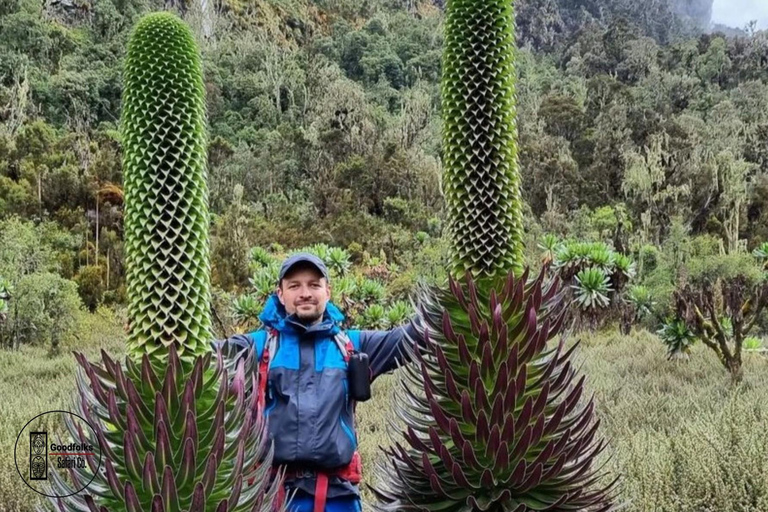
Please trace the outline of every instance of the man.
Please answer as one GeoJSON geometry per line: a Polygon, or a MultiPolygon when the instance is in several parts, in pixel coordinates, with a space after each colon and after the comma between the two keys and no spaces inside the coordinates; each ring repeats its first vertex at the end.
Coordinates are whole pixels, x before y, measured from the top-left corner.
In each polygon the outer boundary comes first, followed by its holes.
{"type": "Polygon", "coordinates": [[[349,512],[362,510],[357,479],[359,468],[353,406],[344,345],[339,345],[339,339],[347,339],[346,348],[367,355],[370,366],[370,381],[406,362],[403,344],[419,339],[416,331],[411,324],[388,331],[341,331],[340,326],[345,317],[330,300],[331,290],[327,268],[321,259],[309,253],[299,253],[285,260],[280,268],[277,292],[269,297],[259,318],[267,329],[248,334],[230,337],[225,341],[246,347],[255,344],[257,358],[271,345],[268,331],[276,335],[275,353],[269,353],[270,363],[267,382],[265,413],[268,419],[268,436],[274,443],[274,464],[287,466],[286,492],[296,491],[290,510],[298,512],[349,512]]]}

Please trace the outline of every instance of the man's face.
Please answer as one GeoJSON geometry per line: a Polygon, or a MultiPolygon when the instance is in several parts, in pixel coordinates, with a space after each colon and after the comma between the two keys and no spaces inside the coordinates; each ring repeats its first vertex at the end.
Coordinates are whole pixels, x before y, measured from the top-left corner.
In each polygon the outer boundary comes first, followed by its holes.
{"type": "Polygon", "coordinates": [[[326,308],[326,304],[331,295],[330,285],[318,270],[311,266],[299,266],[292,268],[291,272],[284,277],[278,289],[278,298],[285,308],[288,315],[295,314],[301,322],[312,325],[319,322],[323,317],[326,308]]]}

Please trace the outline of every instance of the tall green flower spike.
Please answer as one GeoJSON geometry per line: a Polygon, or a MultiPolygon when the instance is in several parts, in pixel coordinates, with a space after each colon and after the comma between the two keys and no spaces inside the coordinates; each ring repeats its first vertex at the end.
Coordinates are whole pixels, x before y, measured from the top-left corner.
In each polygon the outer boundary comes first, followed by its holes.
{"type": "Polygon", "coordinates": [[[453,275],[460,277],[469,270],[478,275],[491,275],[509,270],[521,273],[523,262],[523,228],[517,142],[514,51],[515,41],[513,2],[509,0],[453,0],[446,9],[442,88],[444,173],[444,190],[448,211],[447,228],[452,241],[453,275]]]}
{"type": "Polygon", "coordinates": [[[210,270],[206,165],[205,108],[201,61],[192,34],[181,21],[169,14],[157,14],[143,20],[136,27],[129,44],[125,64],[122,120],[124,161],[126,275],[130,328],[127,343],[129,354],[138,358],[143,354],[152,355],[155,360],[166,360],[169,347],[175,343],[182,360],[189,360],[210,350],[210,270]]]}
{"type": "Polygon", "coordinates": [[[209,312],[209,266],[204,93],[200,58],[190,29],[171,13],[152,13],[141,19],[131,35],[126,59],[122,119],[124,151],[125,234],[130,330],[126,360],[118,363],[102,351],[103,366],[91,363],[81,353],[74,353],[79,364],[74,412],[86,419],[96,433],[85,432],[66,415],[65,421],[69,435],[99,448],[96,456],[87,455],[87,468],[68,469],[72,486],[53,469],[51,496],[61,512],[153,511],[271,512],[282,479],[271,479],[272,450],[269,445],[259,398],[254,349],[240,350],[226,343],[212,352],[209,312]]]}
{"type": "Polygon", "coordinates": [[[386,461],[377,465],[379,485],[373,490],[380,502],[376,507],[379,511],[502,512],[553,511],[603,512],[613,510],[612,495],[616,480],[603,487],[593,488],[602,478],[594,466],[605,445],[597,436],[599,421],[595,417],[592,398],[584,403],[584,377],[578,378],[571,359],[575,347],[566,350],[562,330],[566,309],[559,280],[546,280],[547,266],[537,278],[529,281],[522,257],[522,224],[519,169],[517,165],[514,84],[514,8],[512,0],[448,0],[446,10],[443,92],[445,172],[444,177],[454,258],[447,289],[423,287],[419,290],[416,328],[425,343],[407,348],[415,363],[402,369],[403,378],[395,404],[396,418],[405,428],[396,438],[386,461]]]}

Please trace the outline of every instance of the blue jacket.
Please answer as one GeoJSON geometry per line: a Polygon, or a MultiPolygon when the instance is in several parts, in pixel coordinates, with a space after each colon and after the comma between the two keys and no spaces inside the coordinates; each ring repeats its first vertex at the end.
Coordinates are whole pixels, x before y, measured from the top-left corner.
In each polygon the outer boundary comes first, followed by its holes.
{"type": "MultiPolygon", "coordinates": [[[[265,414],[268,419],[268,434],[275,447],[274,464],[301,464],[309,468],[336,468],[348,464],[357,448],[357,436],[354,423],[354,413],[349,397],[345,362],[339,348],[332,339],[339,332],[344,316],[335,305],[328,301],[323,320],[316,325],[306,326],[287,313],[275,294],[268,299],[259,318],[266,327],[273,328],[279,332],[277,352],[270,355],[272,362],[268,378],[265,414]]],[[[373,379],[407,361],[401,347],[409,339],[418,340],[416,330],[410,324],[387,331],[346,331],[356,350],[368,354],[373,379]]],[[[265,329],[231,337],[226,341],[245,347],[255,344],[257,360],[261,357],[267,338],[265,329]]],[[[357,486],[331,477],[328,498],[359,493],[357,486]]],[[[286,483],[313,495],[314,479],[304,478],[286,483]]]]}

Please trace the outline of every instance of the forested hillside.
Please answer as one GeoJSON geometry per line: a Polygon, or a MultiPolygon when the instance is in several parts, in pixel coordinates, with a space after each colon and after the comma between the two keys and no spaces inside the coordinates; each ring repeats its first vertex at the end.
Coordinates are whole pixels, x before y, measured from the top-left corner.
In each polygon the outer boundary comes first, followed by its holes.
{"type": "MultiPolygon", "coordinates": [[[[203,48],[209,122],[209,180],[213,225],[213,282],[220,292],[237,294],[250,287],[252,246],[293,248],[322,242],[350,250],[355,262],[370,254],[412,271],[402,289],[409,289],[419,273],[440,272],[442,218],[439,81],[442,40],[442,2],[434,1],[275,0],[153,3],[140,0],[4,0],[0,6],[0,233],[3,241],[0,275],[12,285],[23,275],[45,272],[61,277],[63,290],[73,281],[86,307],[123,302],[120,112],[121,68],[127,34],[138,14],[151,9],[175,9],[192,25],[203,48]]],[[[768,37],[763,32],[738,39],[696,32],[677,12],[708,22],[709,3],[613,0],[521,0],[518,4],[519,127],[529,256],[538,257],[536,241],[543,233],[610,242],[637,257],[644,246],[662,246],[670,236],[707,235],[726,251],[751,250],[768,237],[768,37]]]]}
{"type": "MultiPolygon", "coordinates": [[[[207,109],[213,335],[219,338],[256,329],[265,298],[273,293],[280,261],[297,248],[315,252],[330,268],[333,301],[345,312],[344,328],[388,330],[412,318],[414,290],[420,282],[444,284],[449,261],[443,178],[441,87],[445,0],[0,0],[0,369],[0,460],[11,460],[21,426],[40,411],[72,408],[76,349],[97,360],[101,349],[118,358],[126,351],[126,301],[121,116],[123,66],[129,34],[142,13],[163,9],[177,12],[192,28],[202,53],[207,109]]],[[[572,404],[596,391],[596,410],[612,446],[603,459],[623,478],[621,501],[629,501],[628,512],[673,511],[765,512],[768,508],[768,447],[764,437],[768,325],[768,33],[753,30],[710,32],[712,0],[516,0],[517,36],[517,143],[503,149],[518,155],[522,179],[525,258],[533,277],[543,266],[562,280],[570,331],[561,343],[581,344],[588,391],[572,404]]],[[[359,408],[365,485],[379,478],[368,469],[384,458],[385,426],[393,417],[397,374],[376,381],[377,399],[359,408]]],[[[0,509],[30,511],[42,500],[10,471],[0,474],[0,509]]]]}

